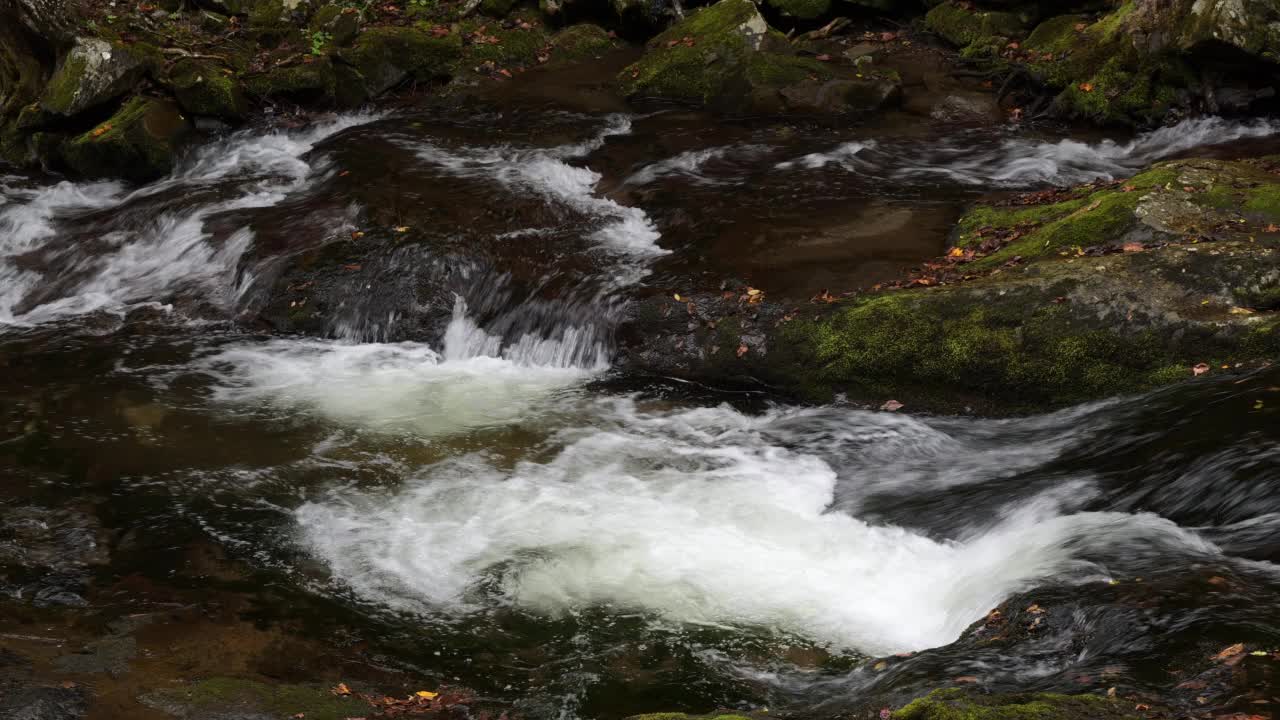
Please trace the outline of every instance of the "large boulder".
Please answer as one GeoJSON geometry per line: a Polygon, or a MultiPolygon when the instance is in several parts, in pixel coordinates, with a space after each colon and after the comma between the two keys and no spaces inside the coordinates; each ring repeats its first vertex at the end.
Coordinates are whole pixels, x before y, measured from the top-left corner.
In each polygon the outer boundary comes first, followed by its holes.
{"type": "Polygon", "coordinates": [[[83,37],[76,39],[74,46],[62,59],[50,80],[40,101],[41,110],[54,116],[72,117],[114,101],[131,91],[148,70],[148,61],[137,52],[99,38],[83,37]]]}
{"type": "Polygon", "coordinates": [[[650,41],[644,56],[617,76],[622,93],[630,98],[653,98],[698,104],[729,112],[769,112],[792,111],[831,113],[874,111],[897,96],[900,81],[893,71],[846,67],[797,54],[785,37],[769,25],[751,0],[723,0],[699,10],[650,41]]]}
{"type": "Polygon", "coordinates": [[[448,79],[453,73],[462,53],[462,43],[460,34],[452,32],[442,35],[434,33],[431,27],[415,25],[404,27],[389,27],[371,28],[360,34],[352,47],[339,51],[336,59],[357,71],[368,96],[375,97],[409,79],[421,82],[432,82],[448,79]]]}
{"type": "Polygon", "coordinates": [[[91,130],[62,143],[60,154],[65,164],[79,175],[90,177],[122,177],[139,182],[146,182],[164,175],[172,169],[177,151],[189,128],[189,123],[176,106],[166,101],[136,96],[127,102],[110,118],[91,130]]]}
{"type": "Polygon", "coordinates": [[[672,311],[670,299],[653,298],[636,306],[634,323],[624,331],[624,363],[632,369],[718,382],[739,379],[765,383],[804,400],[827,401],[839,392],[875,404],[890,399],[942,409],[987,405],[991,410],[1034,409],[1134,391],[1193,377],[1193,367],[1205,363],[1201,372],[1256,365],[1280,357],[1280,179],[1270,165],[1190,159],[1161,165],[1128,181],[1100,188],[1088,185],[1047,204],[978,205],[960,221],[951,257],[934,263],[941,275],[921,278],[914,288],[869,292],[846,302],[791,308],[710,296],[692,298],[691,313],[672,311]]]}

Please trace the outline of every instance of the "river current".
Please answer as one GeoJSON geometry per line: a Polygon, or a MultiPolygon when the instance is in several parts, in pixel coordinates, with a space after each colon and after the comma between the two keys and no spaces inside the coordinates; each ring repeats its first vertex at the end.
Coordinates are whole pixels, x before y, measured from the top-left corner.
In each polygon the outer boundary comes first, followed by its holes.
{"type": "Polygon", "coordinates": [[[613,334],[633,297],[711,287],[730,275],[797,303],[822,290],[877,283],[942,250],[959,210],[983,193],[1123,178],[1158,160],[1191,154],[1246,155],[1273,141],[1280,125],[1201,118],[1133,138],[1080,140],[1020,127],[939,134],[715,123],[696,114],[606,115],[532,112],[348,115],[293,130],[242,131],[191,152],[170,177],[142,187],[16,174],[0,175],[0,364],[4,365],[0,500],[1,593],[17,601],[71,608],[121,604],[143,612],[150,600],[121,595],[124,579],[232,593],[270,623],[334,627],[379,648],[378,661],[441,682],[459,682],[528,717],[617,717],[648,710],[773,709],[800,717],[837,715],[873,697],[908,697],[971,675],[993,689],[1103,690],[1110,685],[1163,688],[1169,659],[1200,641],[1279,643],[1280,427],[1255,407],[1280,403],[1275,370],[1008,420],[884,413],[841,404],[799,408],[758,393],[731,393],[658,382],[638,388],[612,370],[613,334]],[[363,284],[328,317],[321,337],[273,335],[255,320],[283,267],[308,250],[360,240],[374,226],[414,239],[377,269],[351,266],[363,284]],[[999,603],[1029,591],[1054,598],[1076,618],[1015,653],[947,647],[999,603]],[[212,547],[250,580],[237,585],[183,575],[191,546],[212,547]],[[425,272],[440,287],[388,312],[372,299],[425,272]],[[905,659],[889,672],[870,671],[862,661],[895,654],[905,659]],[[45,546],[16,541],[33,521],[45,546]],[[412,314],[440,319],[422,333],[412,314]]]}

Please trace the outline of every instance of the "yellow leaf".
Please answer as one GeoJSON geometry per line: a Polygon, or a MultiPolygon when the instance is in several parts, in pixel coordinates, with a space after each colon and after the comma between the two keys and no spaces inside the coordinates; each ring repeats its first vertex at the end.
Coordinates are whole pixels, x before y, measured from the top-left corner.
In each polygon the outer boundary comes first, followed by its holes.
{"type": "Polygon", "coordinates": [[[398,233],[406,233],[410,230],[410,226],[399,226],[394,229],[398,233]]]}
{"type": "Polygon", "coordinates": [[[433,699],[438,696],[438,693],[431,692],[427,691],[418,691],[414,694],[418,697],[425,699],[433,699]]]}
{"type": "Polygon", "coordinates": [[[948,257],[958,258],[964,256],[964,250],[959,247],[954,247],[948,252],[948,257]]]}
{"type": "Polygon", "coordinates": [[[674,300],[679,302],[680,301],[684,301],[679,293],[675,293],[673,296],[674,300]]]}

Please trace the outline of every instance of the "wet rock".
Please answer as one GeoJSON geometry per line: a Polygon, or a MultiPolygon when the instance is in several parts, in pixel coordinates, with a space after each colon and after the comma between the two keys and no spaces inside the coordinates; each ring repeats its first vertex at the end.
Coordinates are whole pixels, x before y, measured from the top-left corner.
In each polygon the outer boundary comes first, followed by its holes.
{"type": "Polygon", "coordinates": [[[877,404],[890,397],[910,405],[955,408],[981,401],[991,410],[1031,409],[1135,391],[1192,378],[1191,367],[1201,362],[1248,367],[1280,357],[1280,320],[1272,311],[1280,284],[1280,178],[1246,163],[1182,161],[1160,165],[1118,187],[1081,189],[1077,197],[1041,206],[977,207],[961,220],[956,238],[959,251],[987,249],[959,271],[979,278],[945,286],[869,293],[846,303],[816,303],[789,308],[694,297],[698,321],[689,328],[671,326],[672,319],[689,320],[658,297],[637,306],[631,328],[624,333],[624,363],[636,370],[729,383],[748,381],[768,385],[803,399],[826,401],[838,393],[877,404]],[[1211,244],[1189,244],[1187,235],[1217,239],[1211,244]]]}
{"type": "Polygon", "coordinates": [[[355,70],[369,97],[375,97],[409,79],[427,83],[445,80],[451,77],[462,54],[461,36],[456,32],[438,38],[430,30],[415,26],[371,28],[362,33],[352,47],[338,52],[338,59],[355,70]]]}
{"type": "Polygon", "coordinates": [[[170,85],[177,101],[184,111],[193,115],[233,120],[241,120],[248,113],[248,104],[241,87],[230,72],[211,62],[187,59],[183,59],[176,63],[170,71],[170,85]]]}
{"type": "Polygon", "coordinates": [[[892,71],[871,71],[862,73],[798,55],[780,32],[771,28],[750,0],[724,0],[698,11],[650,41],[645,57],[622,71],[618,78],[621,92],[632,99],[657,98],[694,103],[729,112],[781,112],[788,111],[832,113],[871,111],[896,97],[899,80],[892,71]]]}
{"type": "Polygon", "coordinates": [[[40,106],[45,113],[61,117],[71,117],[116,100],[132,90],[147,71],[150,62],[135,50],[112,44],[100,38],[82,37],[62,60],[41,97],[40,106]]]}
{"type": "Polygon", "coordinates": [[[949,123],[983,124],[1003,121],[1003,114],[993,95],[974,92],[954,92],[937,99],[929,109],[929,115],[932,119],[949,123]]]}
{"type": "Polygon", "coordinates": [[[0,720],[74,720],[85,717],[88,711],[88,694],[83,688],[47,687],[16,687],[0,693],[0,720]]]}
{"type": "Polygon", "coordinates": [[[603,27],[592,24],[579,24],[567,28],[555,34],[551,40],[555,60],[575,60],[598,56],[616,47],[616,42],[603,27]]]}
{"type": "Polygon", "coordinates": [[[370,713],[370,707],[355,698],[334,696],[327,688],[298,685],[270,685],[246,679],[219,677],[191,683],[187,686],[150,692],[139,698],[144,704],[175,717],[205,720],[264,720],[285,717],[305,717],[309,720],[336,720],[370,713]]]}
{"type": "Polygon", "coordinates": [[[1044,693],[1016,695],[988,695],[953,688],[936,691],[918,699],[892,714],[893,720],[948,720],[959,717],[969,720],[1014,720],[1020,718],[1034,718],[1038,720],[1103,720],[1110,718],[1117,720],[1133,717],[1128,705],[1116,700],[1090,695],[1067,695],[1044,693]]]}
{"type": "Polygon", "coordinates": [[[110,118],[91,130],[71,139],[61,146],[62,161],[75,172],[87,177],[121,177],[140,182],[152,180],[169,172],[172,168],[175,156],[189,128],[188,122],[175,105],[166,101],[135,96],[110,118]]]}
{"type": "Polygon", "coordinates": [[[1022,19],[1014,13],[976,8],[970,3],[961,4],[949,0],[937,5],[925,15],[925,26],[954,45],[968,49],[1002,49],[1010,37],[1020,36],[1024,31],[1022,19]]]}
{"type": "Polygon", "coordinates": [[[339,47],[349,46],[356,37],[359,29],[359,14],[354,8],[337,5],[326,5],[318,10],[312,19],[310,25],[312,33],[320,33],[328,36],[328,41],[339,47]]]}

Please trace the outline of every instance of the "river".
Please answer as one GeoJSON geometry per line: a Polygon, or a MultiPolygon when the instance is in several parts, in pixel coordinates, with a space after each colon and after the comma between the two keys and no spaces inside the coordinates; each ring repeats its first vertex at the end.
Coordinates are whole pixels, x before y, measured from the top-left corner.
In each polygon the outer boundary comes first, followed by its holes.
{"type": "MultiPolygon", "coordinates": [[[[723,391],[614,372],[614,333],[634,297],[713,288],[730,276],[791,301],[880,282],[941,251],[964,204],[988,193],[1122,178],[1159,159],[1196,154],[1247,156],[1273,146],[1280,125],[1203,118],[1132,138],[1074,138],[1044,127],[926,131],[906,123],[847,128],[720,121],[674,109],[636,116],[521,109],[508,112],[453,110],[342,115],[292,129],[243,131],[197,149],[167,178],[143,187],[14,174],[0,176],[0,423],[0,593],[14,602],[101,618],[205,604],[234,608],[201,650],[262,629],[319,643],[342,662],[473,689],[491,703],[529,717],[616,718],[648,710],[768,709],[792,717],[830,717],[975,677],[991,690],[1161,691],[1181,658],[1238,642],[1280,644],[1280,428],[1254,405],[1280,403],[1280,376],[1275,369],[1009,420],[882,413],[848,405],[796,407],[760,391],[723,391]],[[314,338],[278,333],[262,316],[286,271],[318,251],[360,246],[337,296],[317,314],[314,338]],[[1008,648],[954,642],[998,604],[1024,595],[1054,616],[1037,639],[1008,648]]],[[[300,288],[293,310],[314,301],[300,288]]]]}

